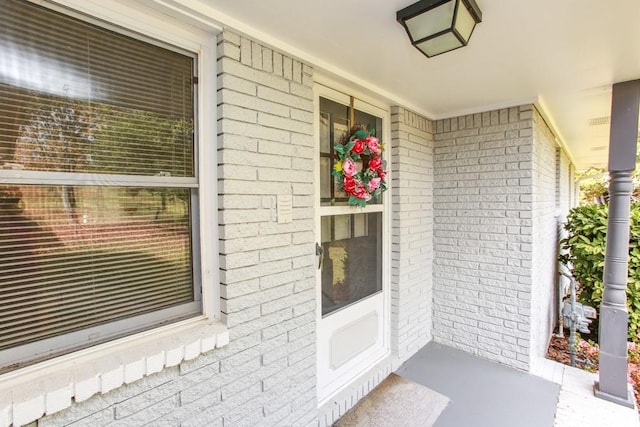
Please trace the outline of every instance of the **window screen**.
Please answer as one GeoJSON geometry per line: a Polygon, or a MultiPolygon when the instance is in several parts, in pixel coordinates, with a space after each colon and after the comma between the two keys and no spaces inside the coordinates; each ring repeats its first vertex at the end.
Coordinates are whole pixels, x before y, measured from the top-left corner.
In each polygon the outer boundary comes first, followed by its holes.
{"type": "Polygon", "coordinates": [[[0,199],[0,370],[30,361],[192,315],[201,312],[198,271],[197,222],[198,185],[194,139],[195,57],[185,52],[144,41],[20,0],[0,0],[0,199]]]}

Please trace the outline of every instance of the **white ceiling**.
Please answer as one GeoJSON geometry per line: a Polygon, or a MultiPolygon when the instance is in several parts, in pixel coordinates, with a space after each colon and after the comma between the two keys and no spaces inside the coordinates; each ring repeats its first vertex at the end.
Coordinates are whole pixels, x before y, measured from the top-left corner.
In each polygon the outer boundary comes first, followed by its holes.
{"type": "Polygon", "coordinates": [[[609,125],[589,125],[589,119],[607,117],[610,113],[611,84],[640,78],[640,0],[476,0],[483,12],[483,22],[477,26],[467,47],[429,59],[412,47],[404,30],[396,21],[396,11],[415,2],[409,0],[184,0],[191,3],[203,2],[210,17],[297,55],[316,66],[355,81],[394,102],[399,102],[435,119],[532,102],[538,104],[579,168],[606,165],[609,125]]]}

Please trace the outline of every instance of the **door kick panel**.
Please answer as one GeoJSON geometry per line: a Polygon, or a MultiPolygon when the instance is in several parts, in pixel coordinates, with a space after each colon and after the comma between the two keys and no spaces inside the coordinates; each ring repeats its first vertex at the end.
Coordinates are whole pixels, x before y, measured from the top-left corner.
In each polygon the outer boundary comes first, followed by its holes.
{"type": "Polygon", "coordinates": [[[337,369],[362,352],[375,345],[378,339],[379,334],[378,321],[378,314],[374,311],[340,328],[334,332],[330,340],[330,363],[332,369],[337,369]]]}

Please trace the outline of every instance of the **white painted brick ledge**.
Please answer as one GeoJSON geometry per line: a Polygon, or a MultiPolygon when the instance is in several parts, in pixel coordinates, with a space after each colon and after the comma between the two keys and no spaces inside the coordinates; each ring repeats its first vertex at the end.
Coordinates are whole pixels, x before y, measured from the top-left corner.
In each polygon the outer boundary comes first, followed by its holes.
{"type": "Polygon", "coordinates": [[[228,344],[229,340],[228,330],[222,323],[204,318],[182,322],[96,346],[21,369],[0,375],[0,427],[18,427],[69,407],[75,402],[83,401],[98,393],[105,393],[182,362],[228,344]]]}

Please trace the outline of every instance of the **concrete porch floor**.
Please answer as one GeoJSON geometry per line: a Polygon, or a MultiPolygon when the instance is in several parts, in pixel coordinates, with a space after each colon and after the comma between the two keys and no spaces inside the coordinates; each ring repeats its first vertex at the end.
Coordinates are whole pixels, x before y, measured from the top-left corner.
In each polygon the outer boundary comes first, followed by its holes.
{"type": "Polygon", "coordinates": [[[435,427],[458,427],[462,426],[487,427],[551,427],[594,426],[639,427],[640,423],[637,411],[596,398],[591,391],[595,375],[548,360],[538,360],[536,376],[526,373],[435,343],[429,343],[397,370],[397,374],[447,396],[451,401],[435,423],[435,427]]]}

